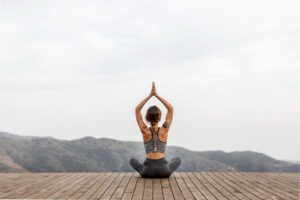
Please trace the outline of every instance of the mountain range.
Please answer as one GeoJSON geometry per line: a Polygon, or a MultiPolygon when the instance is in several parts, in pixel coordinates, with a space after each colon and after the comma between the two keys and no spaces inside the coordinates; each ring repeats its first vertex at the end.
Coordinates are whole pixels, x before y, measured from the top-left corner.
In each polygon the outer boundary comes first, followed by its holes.
{"type": "MultiPolygon", "coordinates": [[[[87,172],[124,171],[129,172],[133,170],[129,164],[129,159],[133,157],[138,159],[142,163],[145,158],[145,151],[142,142],[123,141],[107,138],[84,137],[79,139],[71,140],[60,140],[49,137],[37,137],[21,136],[4,132],[0,132],[0,172],[87,172]]],[[[290,162],[276,159],[259,152],[247,151],[241,151],[225,152],[220,150],[212,151],[192,151],[182,147],[174,146],[167,146],[165,157],[168,160],[174,157],[180,157],[182,161],[180,166],[176,171],[229,171],[258,172],[300,172],[300,164],[295,162],[290,162]]]]}

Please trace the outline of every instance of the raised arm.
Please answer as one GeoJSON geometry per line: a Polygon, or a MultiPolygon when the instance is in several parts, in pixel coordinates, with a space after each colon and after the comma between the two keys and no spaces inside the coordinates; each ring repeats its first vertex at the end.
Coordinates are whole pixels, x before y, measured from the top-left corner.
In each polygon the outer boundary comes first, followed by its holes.
{"type": "Polygon", "coordinates": [[[142,107],[143,107],[148,100],[154,95],[152,93],[148,96],[143,100],[142,100],[140,104],[138,104],[135,110],[135,111],[137,122],[139,126],[142,133],[144,133],[144,132],[147,127],[148,126],[144,123],[143,118],[141,112],[142,107]]]}

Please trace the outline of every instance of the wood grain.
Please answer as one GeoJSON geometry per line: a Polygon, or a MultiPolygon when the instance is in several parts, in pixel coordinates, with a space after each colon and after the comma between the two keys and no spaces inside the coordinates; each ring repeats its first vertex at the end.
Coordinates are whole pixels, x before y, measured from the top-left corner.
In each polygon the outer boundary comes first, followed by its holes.
{"type": "Polygon", "coordinates": [[[147,179],[143,178],[136,172],[110,172],[50,173],[0,173],[0,199],[90,199],[94,200],[99,199],[132,200],[130,199],[157,200],[179,200],[188,199],[211,200],[221,200],[225,199],[236,200],[252,200],[260,199],[267,200],[271,199],[276,200],[299,200],[299,173],[269,173],[247,172],[208,172],[175,172],[168,178],[152,178],[147,179]]]}

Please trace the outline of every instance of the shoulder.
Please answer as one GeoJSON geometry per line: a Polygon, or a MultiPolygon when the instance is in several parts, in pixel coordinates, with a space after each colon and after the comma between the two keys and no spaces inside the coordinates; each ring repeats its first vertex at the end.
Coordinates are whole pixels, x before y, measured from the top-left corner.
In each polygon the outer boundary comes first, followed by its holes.
{"type": "Polygon", "coordinates": [[[165,121],[162,126],[162,128],[167,128],[165,129],[169,128],[170,124],[168,121],[165,121]]]}
{"type": "Polygon", "coordinates": [[[167,129],[162,126],[161,128],[160,126],[158,137],[160,141],[165,142],[167,141],[168,133],[168,129],[167,129]]]}
{"type": "Polygon", "coordinates": [[[146,128],[146,129],[142,131],[142,134],[144,142],[148,142],[152,139],[152,135],[151,131],[149,127],[146,128]]]}
{"type": "Polygon", "coordinates": [[[171,124],[169,120],[165,120],[165,121],[162,125],[161,129],[163,130],[161,131],[168,132],[171,124]]]}
{"type": "Polygon", "coordinates": [[[150,128],[152,127],[146,127],[148,128],[141,129],[142,135],[145,136],[151,135],[155,133],[161,132],[165,132],[166,131],[161,129],[164,129],[162,127],[158,127],[158,129],[157,130],[150,128]]]}

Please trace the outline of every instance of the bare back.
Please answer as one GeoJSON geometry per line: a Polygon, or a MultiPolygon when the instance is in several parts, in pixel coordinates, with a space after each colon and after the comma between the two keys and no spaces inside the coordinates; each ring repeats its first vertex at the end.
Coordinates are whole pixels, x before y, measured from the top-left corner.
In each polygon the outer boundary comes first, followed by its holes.
{"type": "MultiPolygon", "coordinates": [[[[167,108],[168,112],[167,112],[165,121],[163,125],[160,129],[158,134],[158,138],[161,142],[165,142],[166,144],[168,137],[168,133],[173,117],[173,106],[167,101],[163,98],[157,94],[154,82],[153,82],[151,94],[145,98],[141,103],[139,103],[135,110],[136,118],[138,124],[143,137],[144,142],[149,142],[152,138],[152,133],[150,129],[145,123],[142,116],[141,111],[142,108],[149,99],[153,96],[154,96],[163,103],[166,108],[167,108]]],[[[146,154],[147,158],[154,159],[158,159],[164,157],[164,153],[160,152],[151,152],[146,154]]],[[[157,131],[159,127],[154,125],[154,129],[155,133],[157,131]]]]}
{"type": "MultiPolygon", "coordinates": [[[[158,139],[162,142],[167,142],[168,134],[168,129],[162,126],[163,127],[157,127],[153,129],[156,133],[158,130],[158,135],[157,133],[158,139]],[[159,132],[158,129],[159,128],[159,132]]],[[[159,159],[164,157],[165,155],[164,153],[160,152],[151,152],[146,154],[146,157],[150,159],[159,159]]],[[[149,141],[153,138],[152,133],[150,129],[152,127],[148,127],[144,132],[143,135],[143,139],[144,143],[150,142],[149,141]]]]}
{"type": "MultiPolygon", "coordinates": [[[[163,142],[167,142],[168,134],[168,129],[164,128],[165,127],[160,127],[158,135],[158,139],[163,142]]],[[[143,132],[143,141],[145,142],[149,142],[152,138],[152,133],[150,129],[150,127],[148,127],[145,132],[144,134],[143,132]]],[[[156,133],[157,130],[158,129],[154,129],[156,133]]]]}

